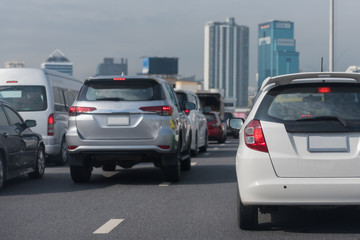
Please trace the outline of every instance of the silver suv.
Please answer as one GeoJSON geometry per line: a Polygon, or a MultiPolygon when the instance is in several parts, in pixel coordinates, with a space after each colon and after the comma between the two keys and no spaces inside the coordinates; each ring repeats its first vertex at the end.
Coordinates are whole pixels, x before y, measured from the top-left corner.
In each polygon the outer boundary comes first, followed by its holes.
{"type": "Polygon", "coordinates": [[[207,152],[208,142],[208,136],[207,121],[205,116],[204,116],[198,96],[194,92],[187,90],[179,89],[175,89],[176,94],[181,106],[187,102],[191,102],[195,104],[195,109],[191,110],[185,110],[185,112],[188,116],[190,120],[191,126],[191,153],[193,157],[197,156],[198,151],[203,152],[207,152]]]}
{"type": "MultiPolygon", "coordinates": [[[[86,80],[83,85],[77,98],[69,110],[69,127],[66,137],[68,147],[70,172],[73,182],[89,182],[93,167],[102,167],[104,171],[114,171],[117,165],[128,169],[141,162],[153,162],[155,166],[162,168],[167,181],[180,181],[180,170],[190,170],[191,166],[190,147],[191,142],[190,133],[190,121],[179,105],[177,98],[172,88],[165,80],[151,77],[120,77],[98,76],[86,80]]],[[[191,110],[195,108],[193,103],[187,102],[184,109],[191,110]]]]}

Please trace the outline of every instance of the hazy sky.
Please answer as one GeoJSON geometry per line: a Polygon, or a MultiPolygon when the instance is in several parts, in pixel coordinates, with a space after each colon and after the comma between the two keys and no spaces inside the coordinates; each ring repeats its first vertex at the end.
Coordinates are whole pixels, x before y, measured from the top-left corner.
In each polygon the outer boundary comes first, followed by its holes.
{"type": "MultiPolygon", "coordinates": [[[[24,61],[27,67],[39,67],[55,49],[60,49],[74,65],[74,76],[83,79],[94,74],[98,63],[102,62],[104,57],[128,58],[129,74],[141,72],[142,56],[179,57],[179,75],[184,76],[196,75],[196,79],[203,79],[204,45],[204,25],[210,21],[224,21],[229,17],[234,17],[237,24],[249,26],[250,30],[250,83],[254,86],[257,69],[257,25],[270,20],[289,20],[295,23],[296,48],[300,55],[300,69],[304,71],[320,71],[321,57],[324,57],[325,69],[328,69],[329,35],[329,0],[180,0],[32,0],[3,0],[0,9],[0,67],[4,66],[4,61],[24,61]]],[[[343,71],[350,65],[360,65],[360,37],[359,24],[360,0],[335,0],[335,71],[343,71]]]]}

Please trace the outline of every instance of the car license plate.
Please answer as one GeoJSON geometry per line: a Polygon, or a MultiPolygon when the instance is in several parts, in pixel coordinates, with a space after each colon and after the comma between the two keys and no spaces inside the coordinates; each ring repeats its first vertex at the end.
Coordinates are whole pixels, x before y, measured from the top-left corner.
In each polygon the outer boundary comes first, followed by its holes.
{"type": "Polygon", "coordinates": [[[308,148],[309,152],[344,152],[348,151],[348,139],[347,135],[343,134],[339,135],[335,135],[308,135],[308,148]]]}
{"type": "Polygon", "coordinates": [[[127,115],[122,115],[120,116],[108,116],[107,121],[107,125],[110,126],[124,126],[129,125],[129,116],[127,115]]]}

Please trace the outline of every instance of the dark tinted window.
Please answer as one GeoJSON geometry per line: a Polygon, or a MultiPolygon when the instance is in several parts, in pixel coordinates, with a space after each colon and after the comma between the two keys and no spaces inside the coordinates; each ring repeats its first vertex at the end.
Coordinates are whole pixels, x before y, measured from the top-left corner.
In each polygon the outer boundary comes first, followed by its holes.
{"type": "Polygon", "coordinates": [[[45,87],[43,86],[14,86],[8,87],[2,86],[0,89],[0,98],[6,101],[18,111],[42,111],[47,109],[47,103],[45,87]]]}
{"type": "Polygon", "coordinates": [[[20,116],[15,112],[11,109],[5,106],[4,105],[4,109],[9,119],[10,125],[22,124],[23,122],[20,116]]]}
{"type": "Polygon", "coordinates": [[[255,119],[264,120],[286,123],[287,129],[309,129],[312,131],[360,131],[360,84],[324,84],[296,84],[278,87],[271,90],[264,98],[256,114],[255,119]]]}
{"type": "Polygon", "coordinates": [[[97,81],[89,81],[85,83],[79,95],[79,100],[96,101],[139,101],[158,100],[162,100],[163,98],[161,87],[156,81],[138,80],[116,81],[101,80],[97,81]]]}
{"type": "Polygon", "coordinates": [[[1,106],[0,109],[0,126],[9,126],[9,123],[4,112],[3,108],[1,106]]]}
{"type": "Polygon", "coordinates": [[[205,115],[207,122],[211,122],[216,120],[216,118],[214,114],[205,114],[205,115]]]}
{"type": "Polygon", "coordinates": [[[269,117],[276,118],[283,120],[295,120],[314,117],[325,116],[337,116],[346,119],[360,119],[360,87],[357,85],[338,85],[334,84],[328,85],[320,84],[314,84],[312,85],[304,85],[302,86],[292,85],[271,90],[263,101],[267,107],[262,109],[263,112],[265,110],[269,117]]]}

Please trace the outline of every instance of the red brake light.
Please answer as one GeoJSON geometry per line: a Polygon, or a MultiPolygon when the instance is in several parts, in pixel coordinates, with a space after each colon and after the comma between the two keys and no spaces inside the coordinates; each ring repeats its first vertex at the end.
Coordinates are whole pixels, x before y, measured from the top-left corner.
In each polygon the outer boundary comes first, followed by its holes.
{"type": "Polygon", "coordinates": [[[113,78],[113,80],[117,81],[121,80],[119,81],[126,80],[126,78],[113,78]]]}
{"type": "Polygon", "coordinates": [[[253,120],[245,127],[244,132],[245,142],[248,147],[252,149],[264,152],[268,152],[267,146],[265,140],[260,122],[259,120],[253,120]]]}
{"type": "Polygon", "coordinates": [[[184,111],[186,115],[189,115],[190,111],[191,110],[185,109],[184,111]]]}
{"type": "Polygon", "coordinates": [[[90,112],[96,110],[96,108],[94,107],[85,107],[71,106],[69,109],[69,116],[74,116],[78,115],[82,113],[90,112]]]}
{"type": "Polygon", "coordinates": [[[54,126],[55,120],[54,115],[53,113],[49,115],[48,119],[47,134],[49,136],[54,136],[54,126]]]}
{"type": "Polygon", "coordinates": [[[161,115],[162,116],[171,116],[173,112],[173,108],[170,106],[152,106],[148,107],[140,107],[139,109],[143,111],[146,111],[155,112],[161,115]]]}
{"type": "Polygon", "coordinates": [[[319,87],[318,89],[318,93],[330,93],[331,92],[331,88],[329,87],[319,87]]]}
{"type": "Polygon", "coordinates": [[[77,148],[79,146],[68,146],[68,150],[73,150],[77,148]]]}
{"type": "Polygon", "coordinates": [[[10,81],[5,82],[7,83],[18,83],[18,81],[14,80],[10,81]]]}

